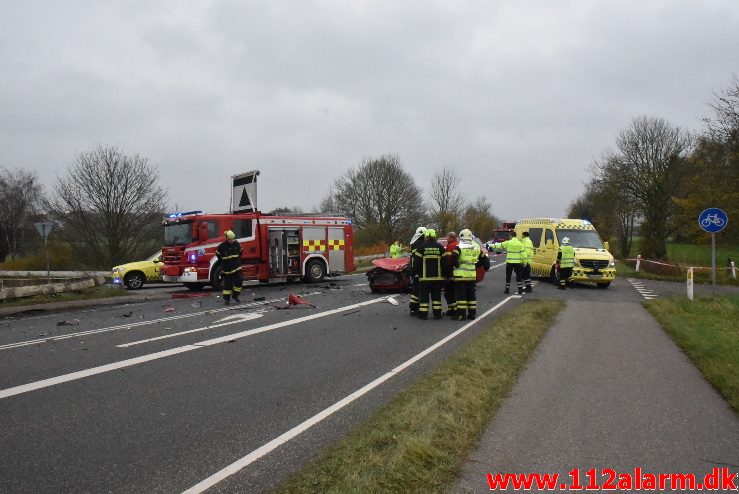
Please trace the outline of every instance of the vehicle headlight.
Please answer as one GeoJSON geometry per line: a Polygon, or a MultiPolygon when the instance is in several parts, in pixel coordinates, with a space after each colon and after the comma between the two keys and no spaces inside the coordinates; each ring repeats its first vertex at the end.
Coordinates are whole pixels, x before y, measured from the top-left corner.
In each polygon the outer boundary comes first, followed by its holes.
{"type": "Polygon", "coordinates": [[[615,267],[615,259],[611,258],[613,259],[610,259],[609,263],[609,267],[615,267]]]}

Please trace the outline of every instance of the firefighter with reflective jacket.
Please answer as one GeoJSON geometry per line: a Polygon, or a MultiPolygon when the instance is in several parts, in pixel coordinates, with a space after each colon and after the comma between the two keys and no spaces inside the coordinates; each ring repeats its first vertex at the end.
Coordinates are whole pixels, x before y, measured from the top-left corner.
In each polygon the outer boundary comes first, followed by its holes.
{"type": "Polygon", "coordinates": [[[525,264],[524,264],[522,276],[525,284],[525,292],[532,292],[531,279],[531,265],[533,261],[533,244],[530,238],[529,232],[525,231],[522,235],[523,235],[522,244],[523,242],[524,250],[525,264]]]}
{"type": "Polygon", "coordinates": [[[511,274],[515,271],[518,290],[518,294],[523,294],[522,272],[525,255],[523,243],[514,235],[510,240],[493,244],[493,248],[498,249],[506,249],[506,281],[504,293],[509,295],[510,291],[511,274]]]}
{"type": "Polygon", "coordinates": [[[414,255],[416,251],[425,240],[425,236],[426,228],[422,226],[417,228],[416,232],[409,242],[411,252],[410,263],[411,271],[410,298],[409,307],[411,316],[415,316],[418,315],[419,301],[419,286],[418,279],[415,273],[414,265],[416,256],[414,255]]]}
{"type": "Polygon", "coordinates": [[[427,229],[424,234],[425,240],[414,252],[413,268],[418,280],[419,290],[419,301],[418,318],[427,320],[429,309],[429,296],[434,319],[441,319],[442,313],[441,291],[444,280],[442,265],[443,261],[444,247],[438,243],[435,229],[427,229]]]}
{"type": "Polygon", "coordinates": [[[232,295],[235,302],[240,302],[239,297],[242,286],[241,261],[242,249],[238,241],[236,241],[234,232],[230,230],[225,232],[226,240],[220,244],[216,250],[216,255],[221,264],[223,281],[223,297],[225,305],[229,305],[232,295]]]}
{"type": "Polygon", "coordinates": [[[477,266],[483,266],[485,270],[490,270],[490,261],[478,243],[473,240],[472,232],[468,229],[463,229],[459,235],[459,243],[452,252],[452,259],[454,267],[453,274],[456,296],[456,310],[453,318],[457,320],[476,319],[476,288],[477,266]]]}
{"type": "Polygon", "coordinates": [[[575,253],[568,237],[564,237],[561,242],[557,258],[559,263],[559,289],[565,290],[567,282],[572,274],[572,271],[575,265],[575,253]]]}
{"type": "Polygon", "coordinates": [[[400,240],[396,240],[393,244],[390,245],[389,250],[389,251],[391,258],[397,258],[401,257],[402,253],[402,245],[400,242],[400,240]]]}

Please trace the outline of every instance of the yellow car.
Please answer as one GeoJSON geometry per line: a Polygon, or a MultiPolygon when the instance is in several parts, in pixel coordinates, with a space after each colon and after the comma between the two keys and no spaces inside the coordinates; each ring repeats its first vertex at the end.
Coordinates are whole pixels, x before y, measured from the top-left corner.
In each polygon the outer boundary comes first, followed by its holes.
{"type": "Polygon", "coordinates": [[[158,251],[145,260],[125,264],[113,267],[112,271],[114,284],[123,284],[129,289],[135,290],[140,288],[147,282],[157,281],[161,280],[160,270],[161,258],[161,251],[158,251]]]}

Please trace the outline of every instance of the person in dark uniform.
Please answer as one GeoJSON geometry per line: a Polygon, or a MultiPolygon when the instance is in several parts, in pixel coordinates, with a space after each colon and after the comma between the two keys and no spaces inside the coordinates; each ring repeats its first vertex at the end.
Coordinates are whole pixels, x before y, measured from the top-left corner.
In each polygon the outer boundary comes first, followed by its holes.
{"type": "Polygon", "coordinates": [[[223,280],[223,299],[225,305],[229,305],[232,295],[235,302],[240,303],[239,296],[242,286],[242,280],[241,261],[242,249],[238,241],[236,241],[234,232],[230,230],[225,232],[226,240],[219,245],[216,251],[216,255],[221,264],[223,280]]]}
{"type": "Polygon", "coordinates": [[[426,231],[426,227],[420,226],[416,231],[409,243],[411,252],[410,260],[411,268],[410,301],[409,303],[410,315],[414,316],[418,315],[419,301],[419,287],[418,280],[415,274],[414,266],[415,258],[414,254],[419,246],[423,243],[425,239],[424,235],[426,231]]]}
{"type": "Polygon", "coordinates": [[[444,284],[444,296],[447,303],[447,311],[445,315],[451,316],[455,316],[457,307],[456,296],[453,274],[454,265],[453,263],[452,254],[459,242],[457,234],[452,231],[447,234],[447,240],[444,265],[444,273],[446,280],[444,284]]]}
{"type": "Polygon", "coordinates": [[[442,265],[445,248],[437,242],[435,229],[427,229],[425,233],[426,240],[414,253],[415,257],[413,267],[419,282],[419,301],[418,318],[427,320],[429,309],[429,296],[431,299],[431,303],[434,319],[441,319],[442,313],[441,291],[444,281],[442,265]]]}

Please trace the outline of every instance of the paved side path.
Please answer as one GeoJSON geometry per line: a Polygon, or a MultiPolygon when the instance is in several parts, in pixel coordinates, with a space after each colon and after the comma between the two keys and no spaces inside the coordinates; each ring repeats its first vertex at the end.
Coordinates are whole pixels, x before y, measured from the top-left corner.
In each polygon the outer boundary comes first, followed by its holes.
{"type": "Polygon", "coordinates": [[[636,303],[591,302],[571,300],[543,340],[506,401],[484,434],[479,449],[473,454],[452,491],[456,493],[490,492],[485,477],[486,473],[567,473],[575,467],[583,470],[581,484],[586,485],[585,470],[592,468],[612,468],[619,472],[633,472],[636,466],[653,473],[674,472],[710,473],[713,467],[727,467],[739,473],[739,420],[726,403],[641,305],[636,303]]]}

